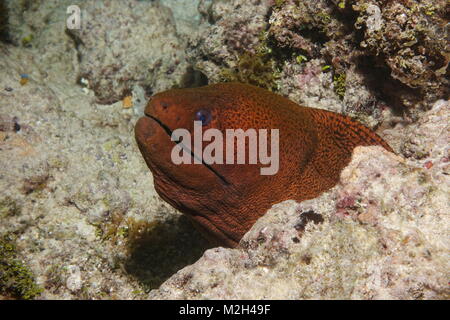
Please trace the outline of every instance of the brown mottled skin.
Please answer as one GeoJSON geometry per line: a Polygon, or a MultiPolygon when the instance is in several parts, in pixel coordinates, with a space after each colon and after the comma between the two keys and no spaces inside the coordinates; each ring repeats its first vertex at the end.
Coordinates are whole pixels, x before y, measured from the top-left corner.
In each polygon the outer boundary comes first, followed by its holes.
{"type": "Polygon", "coordinates": [[[336,184],[339,180],[341,170],[350,162],[353,149],[357,146],[380,145],[392,152],[388,144],[372,131],[348,117],[319,109],[303,107],[279,95],[257,87],[236,83],[222,83],[193,89],[175,89],[156,94],[150,100],[145,110],[146,116],[139,119],[135,128],[136,140],[146,162],[153,174],[156,191],[166,201],[192,219],[206,234],[218,244],[235,247],[243,236],[251,227],[272,205],[288,199],[300,201],[316,197],[336,184]],[[213,120],[202,129],[217,128],[223,132],[227,129],[279,129],[279,141],[280,158],[279,171],[274,175],[260,175],[261,164],[245,165],[214,164],[209,167],[204,164],[172,164],[171,151],[175,144],[170,138],[171,131],[180,128],[188,129],[193,137],[193,124],[198,110],[209,110],[213,120]]]}

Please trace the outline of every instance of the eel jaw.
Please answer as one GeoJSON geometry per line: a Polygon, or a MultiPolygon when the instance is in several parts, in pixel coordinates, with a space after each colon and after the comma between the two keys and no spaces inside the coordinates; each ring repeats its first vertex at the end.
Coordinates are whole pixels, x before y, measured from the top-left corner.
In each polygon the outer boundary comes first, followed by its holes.
{"type": "MultiPolygon", "coordinates": [[[[157,123],[167,134],[175,144],[180,144],[183,149],[190,153],[193,158],[195,158],[199,159],[199,157],[195,155],[195,153],[184,145],[180,140],[172,140],[172,136],[173,130],[172,130],[163,122],[157,118],[145,112],[145,116],[151,119],[157,123]]],[[[231,183],[222,175],[215,169],[208,164],[206,163],[202,160],[202,165],[203,165],[215,175],[219,178],[220,181],[226,185],[230,185],[231,183]]]]}

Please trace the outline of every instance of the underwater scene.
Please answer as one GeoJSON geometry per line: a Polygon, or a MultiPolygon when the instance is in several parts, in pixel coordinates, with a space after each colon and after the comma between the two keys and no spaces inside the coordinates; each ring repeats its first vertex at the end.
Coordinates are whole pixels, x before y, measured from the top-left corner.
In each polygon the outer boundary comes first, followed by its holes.
{"type": "Polygon", "coordinates": [[[445,0],[11,0],[0,0],[0,300],[439,300],[450,299],[450,150],[449,3],[445,0]]]}

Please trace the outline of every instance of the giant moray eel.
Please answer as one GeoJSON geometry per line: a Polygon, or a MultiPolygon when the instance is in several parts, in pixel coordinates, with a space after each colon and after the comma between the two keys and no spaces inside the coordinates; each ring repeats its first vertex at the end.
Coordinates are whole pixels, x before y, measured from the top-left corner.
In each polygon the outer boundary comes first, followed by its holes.
{"type": "MultiPolygon", "coordinates": [[[[174,89],[153,95],[145,110],[145,116],[139,119],[135,128],[136,139],[140,150],[153,175],[155,189],[162,198],[174,207],[188,216],[210,239],[214,239],[216,244],[235,247],[243,236],[251,227],[272,205],[288,199],[299,201],[314,198],[338,183],[342,169],[350,162],[353,149],[357,146],[380,145],[392,152],[388,144],[372,131],[348,117],[328,111],[301,106],[275,93],[249,85],[237,83],[221,83],[193,89],[174,89]],[[171,159],[172,148],[181,141],[171,141],[171,133],[178,128],[185,128],[193,135],[194,120],[202,121],[203,129],[215,128],[225,133],[225,129],[279,129],[279,171],[273,175],[260,175],[260,168],[268,165],[256,164],[174,164],[171,159]]],[[[193,150],[190,156],[196,157],[193,150]]]]}

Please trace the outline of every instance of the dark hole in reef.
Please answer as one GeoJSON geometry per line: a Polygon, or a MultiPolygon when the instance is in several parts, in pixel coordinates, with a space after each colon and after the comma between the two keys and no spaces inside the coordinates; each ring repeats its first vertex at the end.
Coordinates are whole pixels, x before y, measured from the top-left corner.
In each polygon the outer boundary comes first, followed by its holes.
{"type": "Polygon", "coordinates": [[[325,44],[329,39],[325,33],[323,31],[316,27],[308,27],[304,28],[301,28],[296,30],[296,34],[297,33],[306,39],[310,39],[313,43],[321,45],[321,46],[325,44]]]}
{"type": "Polygon", "coordinates": [[[139,231],[129,235],[129,255],[124,264],[126,272],[137,279],[145,289],[149,291],[158,288],[162,283],[179,270],[186,266],[195,262],[203,255],[204,251],[212,247],[210,243],[197,231],[186,216],[180,216],[164,222],[160,221],[148,224],[142,228],[137,228],[139,231]]]}
{"type": "Polygon", "coordinates": [[[391,76],[391,70],[379,59],[369,56],[362,56],[358,58],[357,65],[358,71],[365,75],[364,80],[366,86],[372,91],[374,95],[388,104],[396,114],[400,115],[404,113],[405,109],[404,100],[410,101],[412,102],[421,100],[420,94],[420,90],[411,88],[391,76]]]}
{"type": "Polygon", "coordinates": [[[299,222],[293,227],[298,231],[304,231],[306,225],[311,221],[316,224],[320,224],[324,222],[324,218],[319,214],[311,210],[309,210],[301,213],[299,222]]]}
{"type": "Polygon", "coordinates": [[[208,79],[206,75],[200,71],[195,69],[191,66],[189,66],[186,71],[181,80],[180,85],[181,88],[193,88],[208,85],[208,79]]]}
{"type": "Polygon", "coordinates": [[[6,1],[2,0],[0,0],[0,41],[6,42],[7,43],[11,43],[10,33],[9,26],[8,21],[9,23],[9,10],[6,4],[6,1]]]}
{"type": "Polygon", "coordinates": [[[143,87],[145,95],[146,100],[147,99],[150,99],[154,94],[153,88],[149,86],[144,85],[143,87]]]}
{"type": "Polygon", "coordinates": [[[276,39],[270,34],[266,41],[267,47],[271,48],[271,53],[264,58],[268,59],[273,58],[277,64],[277,67],[281,69],[285,61],[289,61],[294,57],[300,54],[308,56],[308,53],[305,51],[300,49],[288,47],[280,47],[276,39]]]}
{"type": "MultiPolygon", "coordinates": [[[[77,50],[77,60],[80,64],[82,61],[82,59],[81,50],[78,50],[80,46],[80,45],[84,45],[83,41],[74,33],[69,30],[70,29],[65,29],[65,34],[69,36],[69,38],[71,38],[77,50]]],[[[79,81],[81,77],[79,77],[77,81],[78,85],[79,84],[81,83],[79,81]]]]}
{"type": "Polygon", "coordinates": [[[21,127],[19,123],[18,122],[18,118],[16,117],[13,118],[14,126],[13,124],[14,128],[14,131],[17,132],[21,130],[21,127]]]}
{"type": "Polygon", "coordinates": [[[307,265],[309,265],[311,262],[312,258],[311,256],[306,254],[307,255],[302,256],[301,258],[301,262],[307,265]]]}

